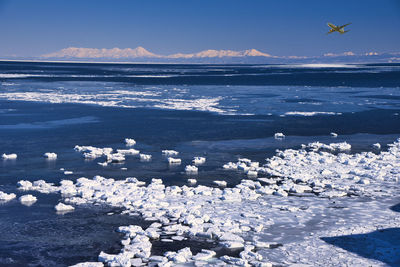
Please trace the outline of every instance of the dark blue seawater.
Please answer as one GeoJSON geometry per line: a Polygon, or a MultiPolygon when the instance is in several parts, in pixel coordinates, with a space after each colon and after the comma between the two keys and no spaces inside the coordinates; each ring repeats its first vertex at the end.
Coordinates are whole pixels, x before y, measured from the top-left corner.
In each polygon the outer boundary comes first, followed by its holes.
{"type": "MultiPolygon", "coordinates": [[[[388,144],[400,137],[400,64],[336,65],[205,65],[121,64],[45,63],[23,62],[0,62],[0,153],[18,153],[18,160],[0,160],[0,191],[20,193],[16,189],[16,182],[22,179],[33,180],[41,179],[56,183],[61,180],[98,175],[120,179],[132,176],[145,181],[161,177],[166,185],[183,185],[190,176],[184,173],[184,168],[196,155],[208,158],[195,177],[200,184],[211,186],[214,179],[225,179],[231,187],[244,178],[243,174],[223,171],[222,165],[239,157],[247,157],[262,163],[278,149],[299,148],[301,144],[316,141],[329,143],[347,141],[353,146],[352,152],[370,151],[372,143],[388,144]],[[125,164],[103,167],[97,164],[105,159],[88,161],[72,149],[77,145],[90,145],[100,147],[125,148],[123,140],[127,137],[137,140],[136,149],[153,156],[151,162],[141,162],[138,158],[128,157],[125,164]],[[181,166],[169,167],[161,152],[164,148],[178,150],[183,161],[181,166]],[[47,161],[42,156],[46,152],[58,153],[57,161],[47,161]],[[283,140],[274,140],[273,134],[282,131],[287,137],[283,140]],[[60,168],[73,171],[73,175],[64,175],[60,168]],[[330,137],[330,132],[339,133],[338,139],[330,137]]],[[[0,204],[0,265],[14,266],[65,265],[96,259],[101,249],[110,253],[118,251],[120,237],[114,230],[120,225],[141,223],[138,218],[107,214],[119,212],[110,208],[94,209],[90,207],[78,207],[75,212],[62,215],[55,214],[54,207],[60,199],[59,195],[48,195],[35,193],[39,201],[29,207],[23,206],[16,200],[0,204]]]]}

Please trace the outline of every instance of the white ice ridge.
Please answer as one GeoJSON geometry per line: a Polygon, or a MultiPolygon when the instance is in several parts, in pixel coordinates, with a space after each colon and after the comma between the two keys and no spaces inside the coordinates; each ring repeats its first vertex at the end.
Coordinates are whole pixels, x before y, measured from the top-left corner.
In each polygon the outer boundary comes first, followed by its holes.
{"type": "Polygon", "coordinates": [[[48,159],[53,160],[57,159],[57,154],[52,152],[45,152],[43,156],[48,159]]]}
{"type": "Polygon", "coordinates": [[[9,201],[15,198],[16,198],[16,194],[12,193],[7,194],[7,193],[0,191],[0,201],[9,201]]]}
{"type": "Polygon", "coordinates": [[[342,115],[342,113],[332,112],[322,112],[316,111],[310,112],[292,111],[291,112],[287,112],[283,114],[289,116],[307,116],[324,115],[342,115]]]}
{"type": "Polygon", "coordinates": [[[127,108],[148,107],[163,109],[184,110],[192,110],[213,112],[223,114],[228,113],[219,107],[219,102],[224,98],[220,97],[209,98],[211,97],[203,97],[192,99],[177,98],[179,97],[173,98],[176,95],[160,96],[158,92],[132,92],[121,90],[111,91],[100,92],[96,94],[83,93],[79,94],[62,91],[44,92],[0,92],[0,99],[19,101],[44,102],[55,103],[74,103],[95,105],[117,107],[127,108]]]}
{"type": "Polygon", "coordinates": [[[2,157],[4,160],[11,159],[15,159],[17,158],[17,154],[13,153],[11,154],[7,154],[3,153],[2,156],[2,157]]]}
{"type": "Polygon", "coordinates": [[[221,97],[217,97],[213,98],[209,98],[189,99],[166,99],[162,100],[160,104],[155,104],[154,107],[163,109],[186,110],[190,110],[207,111],[211,112],[220,113],[222,114],[226,112],[225,111],[217,107],[219,105],[219,101],[223,98],[221,97]]]}

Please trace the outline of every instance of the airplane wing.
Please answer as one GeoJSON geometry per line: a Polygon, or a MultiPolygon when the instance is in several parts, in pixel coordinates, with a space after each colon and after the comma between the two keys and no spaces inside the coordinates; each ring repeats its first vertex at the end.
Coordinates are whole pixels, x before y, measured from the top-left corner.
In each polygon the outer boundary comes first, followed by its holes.
{"type": "Polygon", "coordinates": [[[347,26],[351,24],[352,23],[348,23],[348,24],[343,25],[339,27],[340,29],[347,26]]]}
{"type": "Polygon", "coordinates": [[[330,31],[325,34],[330,34],[334,32],[335,31],[331,30],[330,31]]]}

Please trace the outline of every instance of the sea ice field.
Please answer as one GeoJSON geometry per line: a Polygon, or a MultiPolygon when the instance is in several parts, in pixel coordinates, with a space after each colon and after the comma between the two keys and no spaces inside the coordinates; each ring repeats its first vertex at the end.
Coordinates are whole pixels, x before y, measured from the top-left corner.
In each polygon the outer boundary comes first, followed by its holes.
{"type": "Polygon", "coordinates": [[[0,266],[400,266],[400,64],[296,65],[202,65],[0,62],[0,266]]]}

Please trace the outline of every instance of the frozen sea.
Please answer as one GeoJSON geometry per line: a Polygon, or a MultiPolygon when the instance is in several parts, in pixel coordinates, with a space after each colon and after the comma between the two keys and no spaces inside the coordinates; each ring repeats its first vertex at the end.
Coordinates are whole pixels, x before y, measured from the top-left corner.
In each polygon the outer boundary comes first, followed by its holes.
{"type": "MultiPolygon", "coordinates": [[[[121,208],[108,206],[78,205],[73,213],[57,214],[53,207],[63,199],[60,195],[29,192],[39,199],[32,206],[22,205],[17,198],[27,192],[17,190],[17,181],[22,180],[36,181],[40,179],[57,184],[65,178],[74,181],[81,177],[91,178],[97,175],[118,180],[133,177],[150,184],[152,178],[161,178],[166,186],[185,186],[188,178],[195,178],[199,185],[215,187],[214,180],[225,180],[228,187],[234,187],[247,177],[242,171],[226,171],[221,167],[228,162],[235,162],[240,158],[247,158],[263,164],[279,150],[300,149],[301,145],[318,141],[326,144],[344,142],[351,144],[350,154],[387,151],[390,144],[400,137],[400,64],[355,64],[257,65],[205,65],[72,63],[0,62],[0,154],[17,153],[17,159],[0,160],[0,191],[17,194],[16,199],[0,203],[0,266],[66,266],[87,261],[96,261],[101,250],[111,254],[120,252],[122,235],[115,230],[122,225],[149,225],[141,216],[121,215],[121,208]],[[134,138],[137,142],[134,148],[153,157],[148,162],[132,156],[119,164],[98,165],[105,159],[86,160],[74,149],[75,145],[126,149],[124,138],[134,138]],[[160,152],[166,149],[178,151],[183,164],[172,167],[160,152]],[[205,164],[198,166],[198,173],[186,174],[185,169],[195,156],[206,157],[205,164]],[[45,152],[57,152],[57,160],[49,160],[42,157],[45,152]],[[274,133],[284,133],[285,139],[274,139],[274,133]],[[373,147],[376,142],[381,144],[380,150],[373,147]],[[334,139],[332,132],[339,134],[334,139]]],[[[322,211],[300,228],[282,223],[264,231],[265,236],[288,248],[306,235],[317,234],[327,226],[341,220],[365,224],[373,216],[352,216],[352,208],[365,215],[371,205],[382,211],[382,222],[389,213],[398,214],[399,195],[394,194],[383,198],[354,197],[340,200],[335,204],[324,199],[320,201],[324,207],[341,206],[328,212],[322,211]]],[[[348,238],[321,237],[326,246],[338,247],[374,265],[400,266],[400,254],[381,257],[370,244],[359,250],[352,248],[359,243],[356,235],[348,238]]],[[[159,255],[168,250],[176,250],[189,246],[194,254],[202,248],[216,248],[215,243],[186,240],[172,243],[154,242],[152,254],[159,255]]],[[[389,228],[384,249],[400,249],[400,228],[389,228]]],[[[270,261],[285,266],[296,262],[291,258],[285,259],[279,247],[270,253],[270,261]]],[[[308,201],[307,197],[290,196],[281,202],[308,201]]],[[[399,184],[393,182],[391,192],[398,192],[399,184]]],[[[236,251],[217,253],[238,256],[236,251]]],[[[280,203],[279,196],[273,196],[276,202],[280,203]]],[[[310,261],[311,266],[320,264],[310,261]]]]}

